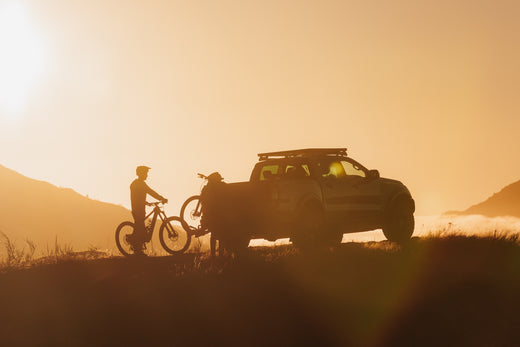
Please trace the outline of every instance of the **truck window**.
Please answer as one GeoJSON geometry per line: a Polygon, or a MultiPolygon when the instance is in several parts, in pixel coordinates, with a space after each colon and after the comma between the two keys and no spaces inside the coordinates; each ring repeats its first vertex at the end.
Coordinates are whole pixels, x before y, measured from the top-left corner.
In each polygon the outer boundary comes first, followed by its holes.
{"type": "Polygon", "coordinates": [[[266,165],[261,168],[260,173],[260,180],[263,181],[268,180],[272,180],[279,177],[279,174],[280,166],[276,164],[272,164],[274,165],[266,165]]]}
{"type": "Polygon", "coordinates": [[[289,178],[293,179],[309,177],[310,176],[310,172],[309,168],[307,164],[295,164],[293,165],[289,164],[285,167],[284,178],[289,178]]]}
{"type": "Polygon", "coordinates": [[[329,162],[322,162],[318,164],[319,168],[321,171],[322,177],[327,178],[341,178],[346,177],[346,174],[342,164],[338,161],[333,161],[329,162]]]}
{"type": "Polygon", "coordinates": [[[360,168],[355,165],[355,164],[348,161],[342,161],[341,163],[347,176],[355,176],[366,177],[366,175],[364,171],[360,168]]]}

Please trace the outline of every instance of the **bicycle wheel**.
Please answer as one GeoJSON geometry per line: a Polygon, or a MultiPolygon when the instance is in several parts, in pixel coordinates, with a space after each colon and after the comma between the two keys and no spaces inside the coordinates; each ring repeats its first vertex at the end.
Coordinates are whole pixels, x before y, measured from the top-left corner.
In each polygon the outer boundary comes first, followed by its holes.
{"type": "Polygon", "coordinates": [[[199,194],[188,198],[183,204],[180,211],[180,217],[184,223],[186,223],[188,229],[195,230],[200,229],[202,214],[200,198],[199,194]]]}
{"type": "Polygon", "coordinates": [[[115,238],[117,247],[121,253],[125,256],[129,256],[134,254],[134,252],[130,242],[129,241],[129,235],[133,235],[134,229],[134,223],[127,221],[120,224],[117,228],[115,234],[115,238]]]}
{"type": "Polygon", "coordinates": [[[162,223],[159,232],[159,236],[160,242],[162,246],[168,253],[173,254],[178,254],[182,253],[188,249],[191,241],[191,233],[185,229],[182,219],[178,217],[169,217],[162,223]]]}

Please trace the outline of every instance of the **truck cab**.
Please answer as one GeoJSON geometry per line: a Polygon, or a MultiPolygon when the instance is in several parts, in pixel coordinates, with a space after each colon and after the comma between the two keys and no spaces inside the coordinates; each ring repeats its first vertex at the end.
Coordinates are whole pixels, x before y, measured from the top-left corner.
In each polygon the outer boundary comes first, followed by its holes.
{"type": "MultiPolygon", "coordinates": [[[[399,181],[381,178],[377,170],[369,170],[357,161],[347,155],[347,148],[326,148],[322,149],[306,149],[258,154],[259,162],[255,165],[250,178],[251,183],[263,186],[270,191],[272,215],[286,229],[290,229],[288,225],[296,226],[310,206],[318,210],[325,232],[338,234],[335,239],[344,233],[373,230],[379,228],[389,229],[386,225],[398,208],[407,210],[407,223],[405,235],[411,235],[413,228],[410,224],[415,206],[408,189],[399,181]],[[407,206],[397,208],[396,204],[407,206]]],[[[394,238],[389,233],[390,239],[401,240],[407,238],[402,236],[394,238]]]]}

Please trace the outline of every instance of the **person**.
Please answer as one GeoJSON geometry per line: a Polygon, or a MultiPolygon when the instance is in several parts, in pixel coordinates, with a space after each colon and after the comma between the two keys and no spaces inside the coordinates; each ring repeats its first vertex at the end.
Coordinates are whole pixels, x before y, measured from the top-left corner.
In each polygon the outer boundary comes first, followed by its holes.
{"type": "Polygon", "coordinates": [[[136,169],[137,178],[130,184],[132,213],[134,220],[134,232],[131,237],[131,243],[135,254],[143,254],[144,243],[148,241],[147,238],[145,224],[145,218],[146,214],[145,207],[147,203],[145,198],[148,194],[165,204],[168,200],[150,188],[145,182],[148,176],[149,167],[145,166],[138,166],[136,169]]]}
{"type": "Polygon", "coordinates": [[[218,198],[218,192],[220,187],[224,184],[222,176],[218,172],[214,172],[207,177],[208,182],[201,192],[202,214],[201,226],[210,231],[210,239],[211,255],[215,257],[216,249],[216,242],[219,238],[221,219],[217,216],[221,214],[218,198]]]}

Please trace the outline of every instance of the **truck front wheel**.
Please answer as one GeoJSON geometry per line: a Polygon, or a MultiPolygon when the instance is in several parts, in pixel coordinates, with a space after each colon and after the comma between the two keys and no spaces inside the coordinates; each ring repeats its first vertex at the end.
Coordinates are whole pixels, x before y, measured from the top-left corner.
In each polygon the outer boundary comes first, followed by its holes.
{"type": "Polygon", "coordinates": [[[399,203],[390,210],[383,228],[383,232],[387,240],[394,242],[400,243],[404,243],[410,240],[413,233],[415,224],[414,220],[413,211],[411,211],[407,204],[403,201],[404,202],[399,203]]]}

